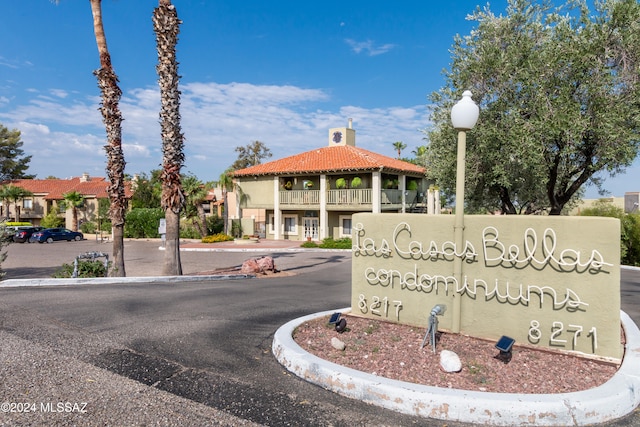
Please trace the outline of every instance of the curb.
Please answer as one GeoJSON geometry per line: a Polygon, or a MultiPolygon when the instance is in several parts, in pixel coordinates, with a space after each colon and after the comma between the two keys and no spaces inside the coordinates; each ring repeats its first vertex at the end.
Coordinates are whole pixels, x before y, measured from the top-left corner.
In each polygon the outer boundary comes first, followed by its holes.
{"type": "Polygon", "coordinates": [[[204,281],[224,280],[245,279],[251,279],[256,277],[254,275],[244,274],[232,275],[186,275],[181,276],[123,277],[91,278],[54,278],[32,279],[11,279],[0,281],[0,287],[26,287],[49,286],[68,286],[92,284],[98,285],[103,284],[142,283],[174,283],[204,281]]]}
{"type": "Polygon", "coordinates": [[[350,311],[350,307],[308,315],[288,322],[276,331],[272,346],[273,355],[286,369],[305,380],[342,395],[398,412],[421,417],[494,426],[550,426],[567,425],[582,426],[605,422],[620,418],[632,412],[640,403],[640,329],[624,311],[620,312],[622,325],[626,335],[625,354],[620,368],[610,380],[598,387],[579,392],[550,394],[514,394],[448,389],[393,380],[369,374],[328,362],[305,351],[293,340],[292,335],[296,327],[305,322],[340,311],[350,311]]]}

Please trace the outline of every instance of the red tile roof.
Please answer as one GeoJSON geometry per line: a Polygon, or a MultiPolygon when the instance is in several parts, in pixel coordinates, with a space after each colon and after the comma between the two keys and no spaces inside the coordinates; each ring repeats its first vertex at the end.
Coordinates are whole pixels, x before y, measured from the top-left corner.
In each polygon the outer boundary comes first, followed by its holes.
{"type": "MultiPolygon", "coordinates": [[[[97,198],[108,198],[107,189],[109,184],[104,177],[89,177],[88,180],[78,177],[67,179],[21,179],[2,182],[3,185],[14,185],[24,189],[38,196],[43,196],[47,200],[60,200],[64,198],[63,195],[72,191],[76,191],[85,196],[94,196],[97,198]]],[[[131,197],[131,191],[128,184],[125,190],[126,197],[131,197]]]]}
{"type": "Polygon", "coordinates": [[[424,175],[425,168],[400,160],[381,155],[364,149],[347,145],[342,146],[329,146],[316,149],[281,159],[239,170],[234,172],[234,177],[265,175],[299,174],[308,173],[334,173],[360,171],[371,171],[380,170],[384,172],[401,173],[412,175],[424,175]]]}

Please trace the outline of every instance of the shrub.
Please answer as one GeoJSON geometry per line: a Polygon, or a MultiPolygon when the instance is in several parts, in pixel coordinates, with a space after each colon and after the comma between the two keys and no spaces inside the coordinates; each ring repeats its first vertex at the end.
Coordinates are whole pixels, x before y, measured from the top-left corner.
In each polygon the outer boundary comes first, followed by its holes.
{"type": "Polygon", "coordinates": [[[45,228],[52,228],[63,227],[65,223],[64,219],[58,216],[55,210],[51,210],[45,217],[44,216],[41,222],[41,226],[45,228]]]}
{"type": "Polygon", "coordinates": [[[302,246],[300,247],[307,248],[317,248],[318,246],[318,244],[316,242],[312,241],[306,241],[300,245],[302,246]]]}
{"type": "Polygon", "coordinates": [[[347,237],[338,239],[329,238],[325,238],[319,246],[320,248],[329,249],[352,249],[352,239],[347,237]]]}
{"type": "Polygon", "coordinates": [[[217,233],[219,234],[209,235],[211,236],[206,236],[202,239],[202,243],[215,243],[229,241],[233,241],[234,239],[233,237],[223,233],[217,233]]]}
{"type": "Polygon", "coordinates": [[[158,230],[160,219],[164,217],[164,211],[160,208],[139,208],[131,210],[126,216],[124,231],[124,237],[131,238],[156,238],[160,237],[158,230]]]}
{"type": "MultiPolygon", "coordinates": [[[[97,260],[78,260],[78,278],[84,278],[105,277],[107,273],[105,269],[104,262],[97,260]]],[[[65,263],[51,276],[55,278],[71,278],[73,275],[74,265],[65,263]]],[[[110,261],[108,267],[112,266],[110,261]]]]}
{"type": "Polygon", "coordinates": [[[621,249],[620,250],[621,256],[620,263],[623,265],[640,266],[640,214],[626,214],[622,208],[617,207],[607,200],[601,199],[596,202],[591,208],[585,208],[581,214],[583,216],[596,216],[618,218],[620,222],[621,235],[620,240],[621,249]]]}
{"type": "Polygon", "coordinates": [[[97,226],[94,222],[88,221],[84,221],[80,226],[80,231],[84,233],[85,234],[95,234],[97,230],[97,226]]]}

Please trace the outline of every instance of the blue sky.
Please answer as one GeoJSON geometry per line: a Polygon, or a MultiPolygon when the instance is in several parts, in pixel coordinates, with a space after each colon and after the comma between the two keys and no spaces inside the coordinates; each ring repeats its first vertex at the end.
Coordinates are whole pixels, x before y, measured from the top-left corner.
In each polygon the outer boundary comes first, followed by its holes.
{"type": "MultiPolygon", "coordinates": [[[[393,141],[403,141],[407,146],[404,156],[424,143],[421,129],[428,128],[427,95],[444,85],[442,70],[450,65],[449,49],[456,34],[467,35],[474,25],[464,18],[482,3],[476,0],[448,2],[417,1],[382,2],[360,1],[233,1],[173,0],[183,22],[178,45],[182,122],[186,159],[183,172],[192,173],[204,181],[215,180],[238,157],[233,148],[259,140],[272,150],[274,159],[327,145],[328,128],[345,126],[352,117],[359,147],[394,157],[393,141]]],[[[28,170],[39,178],[80,176],[84,172],[105,177],[105,132],[98,109],[100,97],[93,71],[99,67],[89,0],[60,0],[58,6],[47,0],[2,1],[0,5],[0,124],[21,130],[25,153],[33,156],[28,170]]],[[[103,19],[112,61],[122,89],[123,143],[128,175],[160,168],[159,92],[157,84],[155,40],[151,19],[156,0],[103,0],[103,19]]],[[[623,175],[605,182],[613,196],[640,190],[640,163],[623,175]]],[[[491,10],[499,14],[506,8],[506,0],[492,1],[491,10]]],[[[596,197],[596,191],[590,188],[586,195],[596,197]]]]}

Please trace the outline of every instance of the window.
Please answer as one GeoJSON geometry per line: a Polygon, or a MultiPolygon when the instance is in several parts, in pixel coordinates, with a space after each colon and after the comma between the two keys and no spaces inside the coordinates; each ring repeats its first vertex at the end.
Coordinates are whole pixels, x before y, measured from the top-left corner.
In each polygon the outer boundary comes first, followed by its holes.
{"type": "Polygon", "coordinates": [[[33,207],[33,199],[23,199],[22,203],[23,205],[23,209],[32,209],[33,207]]]}
{"type": "Polygon", "coordinates": [[[351,216],[341,216],[339,217],[340,227],[340,237],[351,237],[352,235],[352,221],[351,216]]]}
{"type": "Polygon", "coordinates": [[[297,234],[297,216],[295,215],[283,215],[283,219],[284,227],[283,231],[285,235],[293,235],[297,234]]]}
{"type": "MultiPolygon", "coordinates": [[[[283,224],[281,226],[281,232],[287,235],[298,235],[297,224],[298,216],[289,214],[289,215],[284,214],[282,217],[283,224]]],[[[269,234],[275,234],[275,226],[274,228],[275,220],[275,214],[269,214],[268,219],[269,234]]]]}

